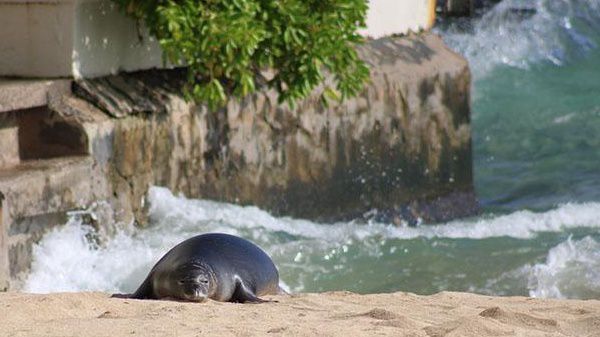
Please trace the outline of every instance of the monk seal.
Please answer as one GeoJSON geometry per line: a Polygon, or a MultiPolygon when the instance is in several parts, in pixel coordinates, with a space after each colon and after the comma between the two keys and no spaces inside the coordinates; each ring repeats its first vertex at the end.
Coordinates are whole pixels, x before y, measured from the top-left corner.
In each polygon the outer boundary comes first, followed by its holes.
{"type": "Polygon", "coordinates": [[[202,302],[209,298],[217,301],[230,302],[267,302],[257,297],[268,294],[277,294],[283,292],[279,286],[279,277],[278,270],[269,256],[260,248],[251,242],[236,236],[219,233],[211,233],[196,236],[186,240],[177,245],[164,255],[155,265],[139,288],[129,297],[137,299],[162,299],[171,298],[185,301],[202,302]]]}

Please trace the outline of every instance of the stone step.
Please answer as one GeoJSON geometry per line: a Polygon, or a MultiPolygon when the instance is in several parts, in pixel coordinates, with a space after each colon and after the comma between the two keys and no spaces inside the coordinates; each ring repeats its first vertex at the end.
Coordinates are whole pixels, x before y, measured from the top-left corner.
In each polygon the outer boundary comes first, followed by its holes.
{"type": "Polygon", "coordinates": [[[69,91],[71,82],[70,80],[63,79],[49,80],[4,78],[0,78],[0,116],[5,112],[44,106],[48,105],[48,96],[54,94],[63,94],[69,91]]]}
{"type": "Polygon", "coordinates": [[[0,213],[0,256],[7,261],[0,261],[0,289],[2,285],[2,274],[13,280],[19,279],[19,275],[28,270],[31,262],[32,245],[40,239],[44,233],[56,226],[64,225],[68,211],[84,208],[101,198],[102,190],[91,174],[94,161],[88,156],[73,157],[39,160],[25,161],[13,168],[0,170],[0,193],[3,197],[0,213]]]}

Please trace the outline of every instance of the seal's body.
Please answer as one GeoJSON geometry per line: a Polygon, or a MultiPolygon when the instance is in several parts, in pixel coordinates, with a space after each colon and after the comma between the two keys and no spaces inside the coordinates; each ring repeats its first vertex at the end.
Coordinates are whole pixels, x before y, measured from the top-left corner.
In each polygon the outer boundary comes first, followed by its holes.
{"type": "Polygon", "coordinates": [[[171,298],[188,301],[202,302],[207,298],[219,301],[242,302],[264,302],[257,296],[280,293],[278,271],[269,256],[257,246],[246,240],[232,235],[215,233],[196,236],[180,243],[163,256],[152,269],[146,279],[131,297],[139,299],[154,299],[171,298]]]}

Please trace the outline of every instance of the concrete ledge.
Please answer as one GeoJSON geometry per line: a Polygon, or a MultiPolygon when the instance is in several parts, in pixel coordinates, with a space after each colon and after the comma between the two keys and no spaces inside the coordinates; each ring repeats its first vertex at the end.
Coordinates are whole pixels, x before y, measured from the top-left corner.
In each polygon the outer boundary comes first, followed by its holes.
{"type": "Polygon", "coordinates": [[[48,104],[48,98],[50,94],[60,95],[69,92],[71,80],[30,80],[5,78],[0,80],[0,113],[5,112],[44,106],[48,104]]]}

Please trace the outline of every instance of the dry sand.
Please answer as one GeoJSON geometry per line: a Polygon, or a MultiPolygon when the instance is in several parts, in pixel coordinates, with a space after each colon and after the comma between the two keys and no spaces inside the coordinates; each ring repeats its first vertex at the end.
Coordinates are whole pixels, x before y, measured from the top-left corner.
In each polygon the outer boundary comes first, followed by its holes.
{"type": "Polygon", "coordinates": [[[600,336],[600,301],[546,300],[518,297],[502,298],[460,293],[442,293],[431,296],[420,296],[404,293],[361,295],[345,292],[270,297],[279,303],[249,304],[220,303],[211,301],[202,304],[167,301],[116,299],[105,293],[70,293],[43,295],[16,293],[0,293],[0,336],[275,336],[463,336],[600,336]]]}

